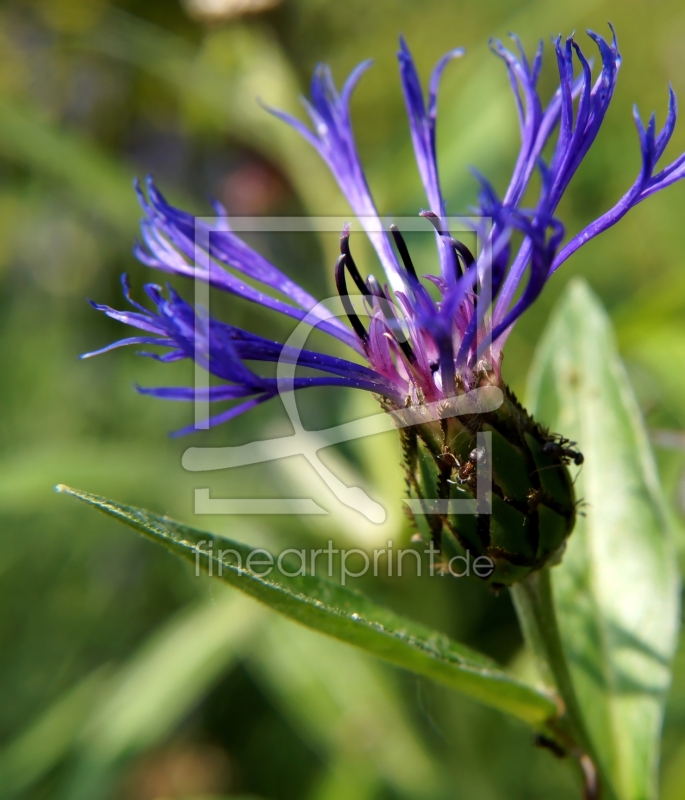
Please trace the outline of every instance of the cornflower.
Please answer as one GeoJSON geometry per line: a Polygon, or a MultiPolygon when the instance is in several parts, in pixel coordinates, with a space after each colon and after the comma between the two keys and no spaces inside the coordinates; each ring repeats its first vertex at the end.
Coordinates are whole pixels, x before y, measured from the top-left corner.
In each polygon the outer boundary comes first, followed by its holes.
{"type": "MultiPolygon", "coordinates": [[[[670,88],[667,121],[657,134],[654,113],[646,124],[633,111],[643,163],[635,182],[614,206],[565,242],[564,227],[554,214],[565,191],[600,130],[612,98],[621,61],[614,33],[611,42],[588,30],[602,62],[597,77],[573,36],[553,42],[560,83],[546,106],[536,90],[542,64],[542,41],[530,61],[516,36],[516,54],[494,39],[490,48],[505,63],[515,100],[521,135],[520,152],[502,198],[481,174],[476,217],[490,222],[476,227],[484,246],[475,253],[450,233],[436,157],[437,89],[445,67],[465,52],[456,48],[437,62],[425,94],[408,46],[400,38],[399,69],[414,151],[428,206],[420,213],[434,226],[440,271],[420,276],[399,228],[382,226],[356,148],[349,110],[351,94],[371,62],[357,66],[339,93],[327,65],[316,67],[309,100],[303,100],[312,127],[281,110],[267,109],[295,129],[321,155],[369,237],[385,275],[382,282],[372,275],[364,279],[352,254],[349,225],[342,230],[334,281],[349,323],[320,314],[314,298],[231,230],[225,210],[217,203],[218,222],[208,223],[170,205],[149,177],[145,191],[136,186],[143,211],[142,244],[135,245],[135,256],[151,268],[201,281],[299,321],[307,318],[366,363],[308,350],[301,351],[208,316],[185,301],[172,287],[144,286],[154,311],[132,300],[126,275],[123,292],[134,310],[120,311],[94,303],[95,308],[143,333],[117,341],[87,357],[125,345],[161,345],[167,352],[140,354],[165,362],[193,359],[221,382],[202,391],[209,402],[234,401],[230,407],[210,417],[209,427],[225,422],[284,391],[321,386],[349,387],[373,392],[390,411],[445,401],[486,385],[500,386],[505,401],[499,410],[465,419],[449,418],[405,429],[402,433],[409,492],[415,498],[461,499],[476,496],[475,469],[485,459],[476,434],[489,431],[494,441],[488,467],[493,479],[493,513],[468,515],[438,513],[415,522],[440,545],[442,530],[450,530],[463,547],[494,558],[493,585],[514,583],[559,555],[574,524],[576,504],[567,464],[583,462],[581,454],[534,422],[503,383],[500,372],[503,346],[518,319],[533,304],[555,271],[584,244],[619,221],[635,205],[685,176],[685,153],[657,172],[657,165],[673,133],[677,117],[676,97],[670,88]],[[317,375],[287,381],[261,375],[245,362],[279,362],[311,368],[317,375]],[[535,172],[540,178],[535,205],[523,206],[535,172]],[[198,231],[205,248],[206,269],[195,265],[198,231]]],[[[189,387],[138,388],[141,393],[172,400],[196,400],[200,391],[189,387]]]]}

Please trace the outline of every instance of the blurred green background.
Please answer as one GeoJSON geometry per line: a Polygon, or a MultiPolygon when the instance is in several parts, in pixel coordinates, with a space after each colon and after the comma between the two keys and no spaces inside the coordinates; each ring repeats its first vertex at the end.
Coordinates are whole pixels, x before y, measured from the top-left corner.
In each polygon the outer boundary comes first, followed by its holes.
{"type": "MultiPolygon", "coordinates": [[[[665,118],[668,81],[685,98],[685,8],[674,0],[651,4],[622,0],[452,2],[285,0],[281,3],[228,0],[148,1],[10,0],[0,5],[0,519],[0,798],[90,799],[235,798],[338,800],[369,798],[576,798],[579,792],[568,766],[532,745],[529,731],[438,686],[386,667],[344,646],[306,631],[192,573],[153,545],[51,492],[61,481],[277,550],[334,540],[370,548],[390,537],[405,545],[411,535],[398,506],[402,485],[397,440],[386,436],[327,454],[350,484],[362,480],[389,509],[387,524],[375,527],[339,510],[306,466],[293,462],[197,477],[182,470],[181,455],[189,445],[238,443],[290,430],[281,408],[273,403],[209,434],[171,441],[165,433],[191,422],[192,408],[137,396],[131,386],[191,381],[189,365],[163,366],[122,351],[82,363],[77,356],[123,335],[121,327],[90,309],[85,297],[122,307],[118,275],[128,270],[137,294],[144,280],[163,280],[136,263],[131,254],[140,215],[130,182],[151,172],[164,192],[191,211],[209,215],[211,195],[239,215],[350,213],[322,165],[295,134],[260,110],[256,98],[296,113],[316,62],[329,61],[339,83],[362,58],[375,58],[352,103],[359,146],[381,213],[414,214],[425,204],[411,151],[395,59],[398,33],[405,33],[425,79],[440,54],[457,45],[469,51],[444,76],[438,137],[443,185],[453,214],[474,202],[476,186],[467,166],[476,165],[502,190],[517,153],[518,132],[505,69],[487,49],[488,38],[516,30],[530,49],[540,37],[615,24],[624,61],[613,105],[602,131],[559,211],[571,233],[613,204],[633,180],[640,163],[631,105],[665,118]],[[195,516],[192,489],[210,485],[213,496],[311,496],[334,514],[307,519],[195,516]]],[[[529,361],[553,302],[572,275],[585,275],[610,310],[639,400],[660,447],[657,454],[678,529],[685,504],[685,256],[685,186],[677,186],[650,200],[568,262],[506,346],[505,377],[523,395],[529,361]]],[[[507,593],[496,596],[475,581],[378,579],[363,588],[384,602],[524,671],[517,625],[507,593]]],[[[664,799],[685,797],[685,658],[679,658],[667,712],[662,769],[664,799]]],[[[275,239],[261,245],[281,267],[322,298],[331,290],[331,242],[286,242],[275,239]]],[[[321,427],[373,409],[373,399],[322,389],[301,400],[309,427],[321,427]]],[[[237,324],[282,336],[283,323],[229,298],[216,298],[217,308],[237,324]]],[[[556,77],[549,44],[542,86],[548,97],[556,77]]],[[[677,129],[666,157],[685,149],[684,127],[677,129]]],[[[193,287],[176,282],[190,299],[193,287]]]]}

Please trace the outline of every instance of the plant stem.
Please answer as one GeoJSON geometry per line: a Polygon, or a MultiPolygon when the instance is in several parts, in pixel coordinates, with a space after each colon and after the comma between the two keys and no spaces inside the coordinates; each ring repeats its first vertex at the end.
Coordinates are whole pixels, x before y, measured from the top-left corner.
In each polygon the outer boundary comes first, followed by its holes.
{"type": "MultiPolygon", "coordinates": [[[[559,729],[555,731],[564,742],[565,746],[577,760],[582,773],[585,790],[585,800],[594,800],[600,796],[598,764],[574,688],[556,617],[550,571],[548,566],[529,575],[525,580],[511,587],[511,593],[525,640],[533,652],[543,681],[548,687],[556,692],[563,703],[563,708],[559,720],[559,729]]],[[[606,789],[606,781],[601,781],[606,789]]]]}

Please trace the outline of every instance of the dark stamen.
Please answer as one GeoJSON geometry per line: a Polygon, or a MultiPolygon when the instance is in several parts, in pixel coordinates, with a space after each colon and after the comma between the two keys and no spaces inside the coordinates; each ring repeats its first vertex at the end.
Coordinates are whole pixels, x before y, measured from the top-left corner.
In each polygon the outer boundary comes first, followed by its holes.
{"type": "Polygon", "coordinates": [[[383,314],[397,343],[405,356],[410,363],[415,363],[416,359],[414,352],[403,331],[393,311],[392,305],[375,277],[372,274],[368,279],[368,286],[370,291],[376,298],[383,314]]]}
{"type": "Polygon", "coordinates": [[[445,235],[447,232],[442,229],[441,224],[441,220],[438,215],[431,211],[427,210],[423,210],[418,214],[429,221],[440,235],[445,235]]]}
{"type": "Polygon", "coordinates": [[[469,248],[460,241],[450,235],[448,231],[443,230],[441,226],[441,220],[434,212],[428,211],[422,211],[419,215],[429,220],[434,227],[437,233],[451,245],[455,252],[456,260],[457,278],[462,277],[465,272],[471,265],[475,263],[475,258],[469,248]],[[461,265],[463,261],[464,270],[461,265]]]}
{"type": "Polygon", "coordinates": [[[475,258],[468,247],[460,241],[450,236],[450,242],[453,247],[462,258],[467,269],[473,264],[475,263],[475,258]]]}
{"type": "Polygon", "coordinates": [[[415,268],[411,259],[407,245],[401,233],[395,224],[391,224],[390,229],[396,246],[405,268],[410,276],[417,280],[418,278],[415,268]]]}
{"type": "Polygon", "coordinates": [[[337,259],[335,270],[335,277],[336,287],[345,311],[352,326],[356,334],[365,345],[368,341],[368,334],[364,326],[355,311],[347,291],[345,273],[347,258],[344,254],[337,259]]]}
{"type": "Polygon", "coordinates": [[[361,275],[351,254],[349,243],[349,226],[346,225],[340,237],[340,250],[342,255],[345,256],[347,268],[358,289],[363,295],[368,296],[370,293],[361,275]]]}
{"type": "MultiPolygon", "coordinates": [[[[460,241],[453,237],[449,237],[450,242],[455,251],[457,262],[460,265],[460,257],[462,258],[465,266],[465,271],[460,271],[460,276],[464,274],[466,269],[470,268],[475,263],[475,259],[469,248],[460,241]]],[[[475,280],[472,288],[474,295],[474,306],[477,305],[478,291],[475,280]]],[[[477,282],[477,274],[475,277],[477,282]]]]}

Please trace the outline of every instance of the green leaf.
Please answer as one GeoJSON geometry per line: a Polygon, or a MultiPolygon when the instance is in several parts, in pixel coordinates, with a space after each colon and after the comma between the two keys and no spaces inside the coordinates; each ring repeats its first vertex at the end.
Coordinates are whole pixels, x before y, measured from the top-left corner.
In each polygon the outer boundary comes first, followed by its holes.
{"type": "MultiPolygon", "coordinates": [[[[382,795],[382,783],[379,787],[378,777],[367,765],[358,761],[348,761],[340,759],[328,767],[307,797],[307,800],[375,800],[382,795]]],[[[406,794],[402,793],[397,796],[406,798],[406,794]]]]}
{"type": "MultiPolygon", "coordinates": [[[[445,635],[403,618],[374,603],[359,593],[314,575],[290,577],[274,570],[265,578],[245,566],[252,549],[245,545],[205,533],[141,509],[125,506],[103,498],[59,485],[58,491],[68,493],[132,527],[203,570],[211,563],[215,577],[221,568],[223,580],[286,616],[314,629],[361,648],[391,663],[443,683],[488,705],[506,712],[539,729],[556,714],[556,705],[547,695],[525,684],[503,671],[492,660],[450,640],[445,635]],[[205,552],[209,542],[215,542],[212,560],[198,556],[199,551],[205,552]],[[222,559],[217,555],[220,547],[224,552],[222,559]]],[[[265,567],[257,567],[258,572],[265,571],[265,567]]]]}
{"type": "MultiPolygon", "coordinates": [[[[362,784],[376,797],[383,778],[400,798],[426,797],[439,791],[438,765],[422,744],[408,715],[404,712],[402,699],[392,675],[384,665],[367,657],[361,652],[274,615],[249,655],[248,665],[258,681],[281,709],[291,725],[329,764],[331,783],[337,783],[337,773],[349,772],[362,784]]],[[[365,793],[359,785],[349,796],[362,797],[365,793]]]]}
{"type": "Polygon", "coordinates": [[[84,749],[91,759],[113,763],[123,757],[148,749],[166,736],[241,654],[248,641],[259,632],[263,618],[260,608],[239,595],[222,590],[212,602],[185,609],[154,634],[116,676],[108,695],[94,712],[84,735],[84,749]]]}
{"type": "Polygon", "coordinates": [[[562,564],[552,570],[560,626],[580,704],[605,775],[612,781],[615,794],[622,800],[656,798],[659,743],[665,697],[670,681],[670,664],[677,642],[680,586],[668,517],[641,415],[617,351],[611,326],[602,306],[584,283],[574,282],[564,296],[540,344],[530,376],[528,406],[532,413],[552,430],[576,441],[586,460],[575,483],[581,512],[562,564]]]}
{"type": "Polygon", "coordinates": [[[80,731],[69,781],[63,795],[66,800],[83,800],[100,795],[131,758],[155,746],[171,733],[189,712],[241,655],[252,639],[260,633],[265,612],[246,598],[223,589],[213,596],[212,602],[186,608],[161,627],[112,678],[106,692],[91,705],[89,717],[80,731]]]}
{"type": "Polygon", "coordinates": [[[0,796],[3,800],[16,797],[24,792],[40,780],[68,754],[93,706],[100,699],[107,676],[107,669],[100,668],[86,677],[49,707],[24,731],[0,752],[0,796]]]}

